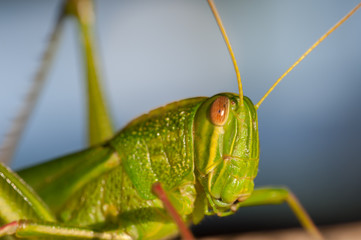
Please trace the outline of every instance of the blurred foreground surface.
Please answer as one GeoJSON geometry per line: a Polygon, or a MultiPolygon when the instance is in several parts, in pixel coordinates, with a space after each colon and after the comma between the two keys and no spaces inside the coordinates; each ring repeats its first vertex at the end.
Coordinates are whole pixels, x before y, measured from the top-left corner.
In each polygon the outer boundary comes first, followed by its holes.
{"type": "MultiPolygon", "coordinates": [[[[226,235],[211,237],[205,237],[200,239],[207,240],[216,240],[220,239],[235,240],[290,240],[288,239],[297,240],[307,240],[312,239],[303,229],[299,228],[293,228],[291,229],[283,230],[267,231],[253,232],[241,234],[233,235],[226,235]]],[[[352,223],[344,224],[322,227],[320,229],[325,239],[330,240],[357,240],[361,239],[361,222],[356,222],[352,223]]]]}

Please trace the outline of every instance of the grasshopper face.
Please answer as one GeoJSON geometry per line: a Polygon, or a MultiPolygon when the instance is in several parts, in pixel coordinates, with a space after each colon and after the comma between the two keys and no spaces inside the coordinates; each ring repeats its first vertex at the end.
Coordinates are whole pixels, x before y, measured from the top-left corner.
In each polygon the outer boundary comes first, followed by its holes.
{"type": "Polygon", "coordinates": [[[259,142],[256,110],[252,102],[246,97],[244,97],[244,105],[240,106],[240,100],[238,95],[231,93],[223,93],[214,96],[208,99],[200,106],[195,117],[194,133],[195,159],[195,164],[198,180],[203,186],[207,195],[208,201],[219,210],[228,210],[231,205],[237,201],[244,201],[252,193],[254,186],[253,180],[257,174],[259,158],[259,142]]]}

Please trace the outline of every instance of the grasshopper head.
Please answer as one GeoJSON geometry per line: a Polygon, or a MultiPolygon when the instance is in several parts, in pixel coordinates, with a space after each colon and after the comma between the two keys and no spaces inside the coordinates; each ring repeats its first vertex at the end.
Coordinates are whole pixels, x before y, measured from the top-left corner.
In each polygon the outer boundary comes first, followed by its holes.
{"type": "Polygon", "coordinates": [[[248,97],[244,97],[243,106],[240,105],[240,100],[238,95],[231,93],[221,93],[206,100],[200,107],[197,112],[195,117],[194,134],[195,167],[198,180],[203,187],[211,206],[215,207],[220,211],[228,209],[231,205],[237,201],[243,201],[252,193],[254,186],[253,180],[256,176],[258,168],[259,154],[259,145],[257,117],[255,107],[248,97]]]}

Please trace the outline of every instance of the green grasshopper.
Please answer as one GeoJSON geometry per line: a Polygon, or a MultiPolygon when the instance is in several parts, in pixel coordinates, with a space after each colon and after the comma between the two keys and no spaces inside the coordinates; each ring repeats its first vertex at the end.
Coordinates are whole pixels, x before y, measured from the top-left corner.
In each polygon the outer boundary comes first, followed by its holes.
{"type": "Polygon", "coordinates": [[[239,207],[287,202],[291,205],[302,224],[312,233],[319,237],[317,230],[292,194],[286,189],[253,189],[253,180],[257,173],[259,154],[259,144],[256,108],[248,98],[239,98],[237,94],[224,93],[208,98],[196,98],[184,100],[166,105],[134,120],[110,140],[102,143],[104,136],[95,136],[93,143],[102,142],[101,144],[83,151],[31,168],[19,172],[20,176],[33,187],[42,200],[19,178],[6,168],[1,167],[1,172],[6,180],[1,186],[2,196],[11,198],[3,200],[6,211],[1,211],[4,223],[20,219],[32,219],[33,221],[22,221],[6,225],[0,231],[4,233],[16,233],[19,237],[36,236],[40,237],[51,236],[113,239],[142,238],[160,238],[175,235],[178,229],[151,190],[155,182],[161,182],[173,205],[181,215],[184,221],[197,223],[206,215],[216,214],[222,216],[233,214],[239,207]],[[63,224],[54,223],[60,219],[63,224]],[[54,211],[49,212],[48,206],[54,211]]]}

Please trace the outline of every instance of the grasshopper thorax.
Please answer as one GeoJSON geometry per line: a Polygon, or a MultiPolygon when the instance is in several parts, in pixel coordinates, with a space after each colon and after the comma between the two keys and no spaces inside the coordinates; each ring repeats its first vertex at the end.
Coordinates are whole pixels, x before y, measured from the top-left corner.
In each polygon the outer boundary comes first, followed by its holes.
{"type": "Polygon", "coordinates": [[[259,144],[257,114],[254,106],[250,99],[246,97],[243,98],[243,106],[241,105],[239,96],[233,93],[222,93],[205,100],[196,113],[194,127],[194,149],[195,153],[194,157],[197,179],[203,187],[207,197],[209,204],[215,212],[219,213],[228,210],[236,202],[245,200],[252,193],[254,186],[253,179],[256,177],[259,159],[259,144]]]}

